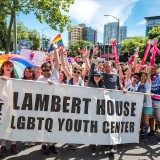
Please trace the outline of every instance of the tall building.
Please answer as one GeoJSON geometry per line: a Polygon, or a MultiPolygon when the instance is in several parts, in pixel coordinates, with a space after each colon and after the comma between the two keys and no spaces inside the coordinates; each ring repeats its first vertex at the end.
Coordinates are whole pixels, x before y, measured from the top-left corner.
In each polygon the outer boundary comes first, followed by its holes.
{"type": "MultiPolygon", "coordinates": [[[[104,32],[103,43],[104,45],[109,43],[110,40],[113,39],[117,40],[118,28],[118,22],[114,22],[106,24],[104,26],[104,32]]],[[[118,38],[120,43],[122,40],[128,39],[127,38],[127,27],[125,26],[119,26],[119,36],[118,38]]]]}
{"type": "Polygon", "coordinates": [[[121,42],[126,39],[127,39],[127,26],[120,26],[119,29],[119,42],[121,42]]]}
{"type": "Polygon", "coordinates": [[[95,46],[97,43],[97,31],[91,28],[92,27],[87,27],[86,25],[82,23],[82,24],[77,25],[79,26],[72,26],[70,31],[68,33],[68,43],[75,42],[78,40],[85,40],[90,42],[94,44],[95,46]]]}
{"type": "Polygon", "coordinates": [[[156,27],[160,26],[160,16],[153,16],[151,17],[145,17],[146,23],[146,36],[147,36],[149,31],[156,27]]]}
{"type": "Polygon", "coordinates": [[[90,42],[94,44],[95,46],[97,43],[97,31],[91,28],[92,27],[87,27],[86,25],[82,23],[82,24],[77,25],[83,28],[83,30],[82,39],[90,42]]]}
{"type": "Polygon", "coordinates": [[[75,42],[79,40],[82,40],[82,34],[83,28],[79,26],[72,26],[69,32],[68,33],[68,42],[69,44],[73,42],[75,42]]]}

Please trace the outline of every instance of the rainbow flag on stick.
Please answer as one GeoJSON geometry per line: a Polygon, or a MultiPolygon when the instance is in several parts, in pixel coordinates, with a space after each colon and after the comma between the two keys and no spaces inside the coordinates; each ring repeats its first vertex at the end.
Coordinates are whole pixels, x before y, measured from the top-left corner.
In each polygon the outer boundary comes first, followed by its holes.
{"type": "Polygon", "coordinates": [[[58,34],[52,41],[52,42],[48,50],[48,52],[50,52],[54,50],[54,48],[52,44],[55,43],[59,46],[62,46],[63,44],[63,43],[62,39],[61,34],[58,34]]]}
{"type": "Polygon", "coordinates": [[[53,39],[52,43],[57,43],[58,47],[59,46],[63,45],[63,43],[62,39],[61,34],[59,34],[53,39]]]}

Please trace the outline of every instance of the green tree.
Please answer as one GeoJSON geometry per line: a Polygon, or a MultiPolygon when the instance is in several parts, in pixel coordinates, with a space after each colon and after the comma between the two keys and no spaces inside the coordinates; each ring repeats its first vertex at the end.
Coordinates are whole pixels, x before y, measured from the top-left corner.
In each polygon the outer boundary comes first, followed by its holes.
{"type": "MultiPolygon", "coordinates": [[[[157,28],[153,28],[150,32],[149,30],[148,36],[150,40],[151,39],[158,38],[159,42],[158,43],[158,47],[160,50],[160,27],[155,27],[157,28]]],[[[160,55],[156,54],[156,63],[160,63],[160,55]]]]}
{"type": "Polygon", "coordinates": [[[87,46],[93,46],[93,44],[91,42],[83,40],[78,40],[80,41],[73,42],[69,44],[68,49],[69,49],[68,56],[76,57],[80,57],[81,56],[79,52],[78,51],[79,48],[83,48],[87,46]]]}
{"type": "Polygon", "coordinates": [[[0,50],[5,50],[6,46],[7,32],[7,25],[6,20],[2,21],[0,23],[0,50]]]}
{"type": "Polygon", "coordinates": [[[62,13],[68,12],[69,10],[70,5],[74,3],[74,0],[37,0],[39,1],[33,0],[12,0],[14,1],[8,0],[1,0],[0,3],[0,22],[2,19],[3,15],[5,15],[9,17],[10,19],[7,36],[6,52],[8,52],[10,48],[11,32],[14,18],[16,14],[16,13],[20,12],[25,14],[29,14],[30,12],[34,13],[37,19],[42,23],[43,22],[45,22],[50,25],[49,26],[55,30],[59,30],[61,33],[65,27],[69,28],[70,24],[69,16],[62,13]]]}
{"type": "Polygon", "coordinates": [[[127,51],[129,51],[129,55],[133,55],[135,51],[136,48],[139,47],[139,56],[142,60],[144,54],[148,38],[146,37],[132,37],[134,38],[130,38],[128,39],[123,41],[122,44],[121,51],[129,50],[127,51]]]}
{"type": "Polygon", "coordinates": [[[38,30],[33,29],[35,30],[29,30],[28,33],[29,39],[31,42],[31,49],[34,50],[39,50],[40,48],[40,40],[41,42],[40,34],[36,31],[38,30]]]}
{"type": "MultiPolygon", "coordinates": [[[[29,30],[28,27],[24,26],[25,25],[21,22],[17,23],[17,40],[19,43],[19,40],[30,40],[31,42],[31,49],[36,50],[38,50],[40,47],[40,34],[37,30],[33,29],[35,30],[29,30]]],[[[10,49],[13,50],[13,38],[14,40],[13,34],[13,30],[12,28],[11,36],[10,49]]]]}

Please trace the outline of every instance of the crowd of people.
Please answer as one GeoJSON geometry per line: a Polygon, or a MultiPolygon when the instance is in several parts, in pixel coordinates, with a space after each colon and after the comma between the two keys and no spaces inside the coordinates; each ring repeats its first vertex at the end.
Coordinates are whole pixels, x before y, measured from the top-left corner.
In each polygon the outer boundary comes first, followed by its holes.
{"type": "MultiPolygon", "coordinates": [[[[160,69],[158,65],[152,67],[148,65],[142,65],[135,56],[134,62],[131,64],[127,64],[122,63],[116,64],[112,61],[99,62],[96,56],[90,60],[89,52],[84,48],[82,52],[83,61],[71,63],[67,62],[67,52],[63,46],[58,47],[54,44],[54,58],[51,54],[50,61],[44,62],[41,66],[36,64],[35,68],[27,67],[25,68],[23,77],[21,78],[24,80],[29,80],[46,82],[50,85],[57,84],[65,84],[78,86],[82,87],[86,86],[96,88],[102,88],[116,90],[123,90],[123,94],[126,94],[126,92],[140,92],[145,93],[143,105],[142,116],[141,121],[140,134],[143,141],[147,141],[148,137],[152,137],[159,128],[160,130],[160,69]]],[[[9,61],[5,61],[2,65],[0,69],[0,73],[1,79],[5,80],[8,78],[16,78],[14,71],[14,67],[13,63],[9,61]]],[[[56,154],[59,152],[55,146],[54,142],[49,144],[44,142],[42,145],[41,149],[44,154],[48,154],[50,151],[56,154]]],[[[6,156],[6,141],[2,139],[1,140],[0,156],[6,156]]],[[[18,153],[18,148],[15,142],[11,142],[11,151],[14,155],[18,153]]],[[[110,146],[110,153],[112,154],[116,153],[115,146],[110,146]]],[[[76,144],[67,144],[74,150],[76,150],[76,144]]],[[[34,145],[34,142],[25,142],[25,146],[34,145]]],[[[94,55],[97,55],[98,47],[94,47],[94,55]]],[[[96,145],[92,144],[89,146],[94,150],[96,149],[96,145]]]]}

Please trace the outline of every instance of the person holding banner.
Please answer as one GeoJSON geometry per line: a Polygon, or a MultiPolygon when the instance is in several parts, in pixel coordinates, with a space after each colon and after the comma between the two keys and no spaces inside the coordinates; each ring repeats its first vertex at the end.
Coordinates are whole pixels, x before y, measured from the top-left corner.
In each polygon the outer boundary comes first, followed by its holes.
{"type": "MultiPolygon", "coordinates": [[[[33,68],[29,66],[25,68],[22,79],[27,80],[36,80],[37,78],[33,68]]],[[[34,146],[35,144],[35,142],[25,142],[25,147],[34,146]]]]}
{"type": "MultiPolygon", "coordinates": [[[[13,63],[10,61],[7,61],[3,62],[3,63],[0,70],[0,75],[1,79],[6,80],[8,79],[6,78],[16,78],[14,71],[13,67],[14,69],[14,67],[13,63]]],[[[1,140],[0,155],[0,157],[4,157],[6,154],[6,140],[2,139],[1,140]]],[[[11,152],[14,154],[18,154],[18,152],[19,152],[15,141],[14,143],[12,140],[11,145],[11,152]]]]}
{"type": "Polygon", "coordinates": [[[35,80],[38,78],[36,76],[33,68],[29,66],[30,67],[26,67],[24,71],[22,79],[29,80],[35,80]]]}
{"type": "MultiPolygon", "coordinates": [[[[149,119],[152,114],[152,107],[151,94],[150,96],[151,90],[151,80],[150,75],[151,71],[151,67],[148,67],[147,69],[147,73],[145,72],[140,72],[140,83],[139,81],[137,92],[147,93],[147,95],[144,95],[143,107],[142,116],[142,127],[141,129],[142,141],[147,141],[148,137],[148,130],[150,126],[149,123],[149,119]]],[[[142,66],[139,66],[139,70],[141,67],[142,66]]]]}
{"type": "MultiPolygon", "coordinates": [[[[58,53],[58,49],[56,45],[54,45],[54,65],[53,63],[53,59],[51,54],[51,63],[47,62],[43,63],[41,66],[42,72],[42,76],[37,79],[37,81],[48,82],[50,84],[58,83],[60,81],[58,80],[59,74],[59,64],[58,53]]],[[[58,152],[58,151],[54,144],[53,143],[47,144],[49,143],[42,143],[41,149],[42,153],[47,154],[45,155],[49,154],[50,151],[54,153],[55,154],[59,153],[58,152]]]]}

